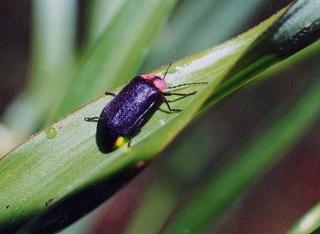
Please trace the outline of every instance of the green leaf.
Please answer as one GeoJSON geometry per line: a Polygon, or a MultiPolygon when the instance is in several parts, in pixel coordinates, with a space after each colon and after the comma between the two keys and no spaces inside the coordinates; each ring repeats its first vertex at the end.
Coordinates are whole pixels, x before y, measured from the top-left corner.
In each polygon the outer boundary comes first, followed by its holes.
{"type": "Polygon", "coordinates": [[[230,72],[228,79],[225,80],[214,95],[212,95],[208,101],[208,106],[212,105],[226,95],[232,92],[248,82],[256,74],[277,62],[292,55],[309,45],[318,40],[320,36],[320,14],[317,10],[318,4],[316,0],[298,0],[291,6],[286,14],[263,35],[250,48],[239,62],[230,72]],[[239,67],[245,67],[239,71],[239,67]]]}
{"type": "MultiPolygon", "coordinates": [[[[174,64],[166,79],[170,86],[187,82],[208,81],[208,85],[204,87],[196,87],[198,94],[175,103],[174,107],[184,109],[181,113],[168,114],[158,111],[133,140],[131,149],[124,147],[107,155],[99,153],[95,144],[95,125],[82,121],[85,116],[97,116],[110,98],[106,97],[99,97],[72,113],[68,116],[35,136],[11,152],[0,161],[0,186],[2,190],[0,197],[0,230],[12,230],[12,228],[21,228],[25,231],[58,230],[86,213],[116,191],[136,173],[140,170],[140,165],[149,161],[169,143],[197,114],[206,100],[215,90],[218,84],[225,78],[229,78],[230,71],[234,72],[235,63],[239,72],[246,69],[248,64],[241,68],[238,62],[242,57],[270,25],[274,24],[283,11],[250,31],[220,46],[186,58],[174,64]]],[[[254,72],[242,72],[243,75],[254,75],[254,72]]],[[[164,67],[154,72],[158,74],[164,71],[164,67]]]]}
{"type": "MultiPolygon", "coordinates": [[[[182,100],[175,107],[188,110],[178,114],[168,114],[158,111],[132,142],[133,147],[130,151],[123,148],[106,155],[100,153],[97,149],[95,143],[95,125],[85,122],[83,117],[92,116],[97,116],[110,98],[103,96],[96,99],[72,113],[64,119],[54,124],[48,129],[41,132],[4,157],[0,162],[0,168],[1,174],[0,185],[3,189],[0,195],[0,229],[7,228],[14,224],[14,220],[22,224],[26,223],[33,217],[39,215],[47,210],[45,203],[51,199],[56,203],[73,193],[98,182],[129,166],[134,165],[142,160],[149,160],[165,147],[179,131],[192,117],[205,99],[205,97],[198,96],[182,100]],[[6,205],[10,205],[11,209],[6,209],[6,205]],[[22,168],[28,168],[27,172],[22,168]],[[23,197],[19,196],[23,193],[23,197]]],[[[210,86],[198,88],[206,93],[201,92],[202,95],[209,95],[222,76],[237,59],[240,54],[257,38],[259,34],[277,18],[273,18],[244,35],[213,49],[186,58],[172,65],[176,70],[174,74],[168,74],[167,78],[170,85],[199,81],[210,81],[210,86]]],[[[163,72],[164,68],[154,72],[158,73],[163,72]]]]}

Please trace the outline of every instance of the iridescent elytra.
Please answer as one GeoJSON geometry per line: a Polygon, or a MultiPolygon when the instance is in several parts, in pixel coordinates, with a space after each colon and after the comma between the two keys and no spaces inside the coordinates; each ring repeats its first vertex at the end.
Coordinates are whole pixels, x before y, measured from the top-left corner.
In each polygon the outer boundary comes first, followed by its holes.
{"type": "Polygon", "coordinates": [[[136,135],[137,135],[142,127],[159,108],[162,103],[165,103],[168,109],[167,113],[178,112],[181,110],[171,108],[166,96],[177,96],[183,98],[195,94],[196,91],[189,93],[177,93],[172,91],[177,88],[182,88],[185,86],[207,84],[207,82],[187,83],[174,86],[168,88],[166,83],[165,78],[172,63],[170,63],[163,77],[152,74],[139,75],[135,77],[116,95],[107,91],[105,95],[112,95],[113,99],[108,103],[106,104],[99,117],[89,117],[85,118],[86,121],[97,122],[96,139],[97,146],[102,153],[108,153],[126,144],[130,145],[130,140],[136,135]]]}

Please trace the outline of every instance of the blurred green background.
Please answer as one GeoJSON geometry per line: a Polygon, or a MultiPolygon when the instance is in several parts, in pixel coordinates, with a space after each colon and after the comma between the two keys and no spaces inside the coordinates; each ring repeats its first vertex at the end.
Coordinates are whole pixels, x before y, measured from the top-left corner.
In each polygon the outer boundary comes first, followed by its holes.
{"type": "MultiPolygon", "coordinates": [[[[178,209],[199,185],[205,183],[232,155],[254,139],[255,134],[262,129],[272,119],[278,119],[285,111],[277,106],[292,103],[320,74],[318,68],[320,64],[319,53],[314,53],[299,61],[291,60],[284,68],[270,70],[262,75],[261,79],[222,100],[214,108],[194,122],[180,134],[165,152],[131,183],[100,207],[60,233],[156,233],[174,209],[178,209]]],[[[0,112],[2,119],[0,126],[0,152],[4,152],[14,145],[44,127],[54,119],[61,118],[63,111],[59,114],[51,113],[56,107],[70,81],[64,78],[71,76],[85,57],[90,56],[91,48],[117,14],[121,14],[122,7],[128,0],[115,1],[107,0],[81,1],[71,0],[43,1],[39,0],[27,1],[22,0],[18,3],[11,1],[0,1],[1,34],[0,39],[0,112]]],[[[208,233],[283,233],[306,211],[320,199],[319,173],[320,159],[320,122],[318,121],[297,144],[293,146],[283,160],[256,182],[249,192],[241,196],[223,216],[219,221],[214,223],[208,233]]],[[[144,73],[170,62],[175,50],[177,59],[216,45],[249,29],[275,13],[292,1],[276,0],[228,0],[224,1],[212,0],[179,0],[176,4],[166,23],[153,33],[154,37],[139,56],[133,57],[135,65],[128,73],[144,73]]],[[[112,82],[109,87],[116,87],[125,82],[120,79],[112,82]]]]}

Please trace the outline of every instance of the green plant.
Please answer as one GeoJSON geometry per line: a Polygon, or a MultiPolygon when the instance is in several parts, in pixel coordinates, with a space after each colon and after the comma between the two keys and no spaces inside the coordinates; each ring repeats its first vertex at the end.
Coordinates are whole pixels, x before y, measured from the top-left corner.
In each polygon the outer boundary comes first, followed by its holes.
{"type": "MultiPolygon", "coordinates": [[[[317,7],[317,1],[298,1],[290,7],[284,9],[258,26],[236,38],[226,42],[219,46],[182,59],[174,63],[168,77],[168,82],[173,85],[183,82],[208,81],[209,85],[205,87],[199,87],[198,95],[183,100],[175,105],[185,110],[178,114],[156,113],[138,136],[133,139],[133,149],[124,148],[104,156],[96,150],[94,139],[95,126],[82,121],[84,117],[98,115],[109,98],[102,96],[97,98],[39,133],[2,158],[0,165],[1,176],[0,185],[3,189],[0,198],[0,226],[3,230],[10,229],[14,225],[24,231],[58,230],[81,216],[113,194],[125,183],[141,170],[140,164],[146,164],[165,148],[186,125],[231,92],[246,84],[263,71],[272,66],[279,63],[318,40],[319,30],[318,24],[320,17],[317,7]],[[93,200],[88,202],[86,196],[94,196],[93,200]]],[[[151,1],[147,2],[136,0],[143,5],[136,6],[133,0],[122,3],[119,11],[110,22],[106,30],[94,46],[88,46],[88,55],[76,65],[71,80],[58,101],[58,105],[44,122],[59,118],[85,101],[128,80],[137,70],[143,59],[144,51],[155,33],[174,7],[174,1],[151,1]],[[119,40],[122,33],[134,39],[123,49],[123,41],[119,40]],[[122,27],[132,22],[132,29],[123,32],[122,27]]],[[[265,139],[253,144],[252,148],[242,155],[245,162],[257,154],[266,155],[266,159],[251,165],[250,175],[244,176],[245,186],[240,178],[235,179],[232,187],[244,189],[252,178],[262,173],[261,163],[265,162],[270,167],[274,162],[273,156],[279,156],[279,152],[286,150],[287,146],[303,134],[302,129],[313,121],[318,114],[317,100],[319,91],[316,83],[308,95],[306,105],[297,106],[293,113],[301,112],[306,115],[289,115],[296,131],[289,128],[284,132],[283,138],[275,139],[267,150],[262,149],[265,139]]],[[[173,226],[164,227],[164,232],[179,233],[185,231],[180,227],[191,225],[186,230],[197,231],[205,229],[207,221],[221,213],[227,203],[231,202],[238,193],[233,192],[218,202],[222,206],[214,212],[208,210],[207,216],[197,216],[200,220],[194,218],[193,201],[190,209],[182,210],[186,216],[192,217],[172,219],[173,226]]],[[[279,134],[278,125],[269,129],[261,139],[270,138],[279,134]]],[[[221,178],[230,175],[235,178],[236,169],[230,166],[221,171],[221,178]]],[[[163,67],[153,71],[157,74],[163,73],[163,67]]],[[[209,193],[205,191],[200,191],[200,198],[209,193]]],[[[221,189],[222,194],[229,189],[221,189]]],[[[314,48],[320,48],[318,42],[314,48]]],[[[53,102],[49,97],[48,104],[53,102]]]]}

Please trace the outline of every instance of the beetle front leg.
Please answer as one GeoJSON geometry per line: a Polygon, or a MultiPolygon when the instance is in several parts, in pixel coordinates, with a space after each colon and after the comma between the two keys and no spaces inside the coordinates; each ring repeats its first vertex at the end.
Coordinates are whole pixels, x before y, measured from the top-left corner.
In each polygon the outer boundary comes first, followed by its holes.
{"type": "Polygon", "coordinates": [[[191,83],[187,83],[173,86],[166,88],[169,89],[174,89],[182,87],[190,86],[199,85],[206,85],[209,83],[207,82],[195,82],[191,83]]]}
{"type": "Polygon", "coordinates": [[[194,95],[198,92],[196,91],[192,91],[194,92],[186,93],[180,93],[166,92],[162,94],[165,96],[178,96],[185,97],[194,95]]]}

